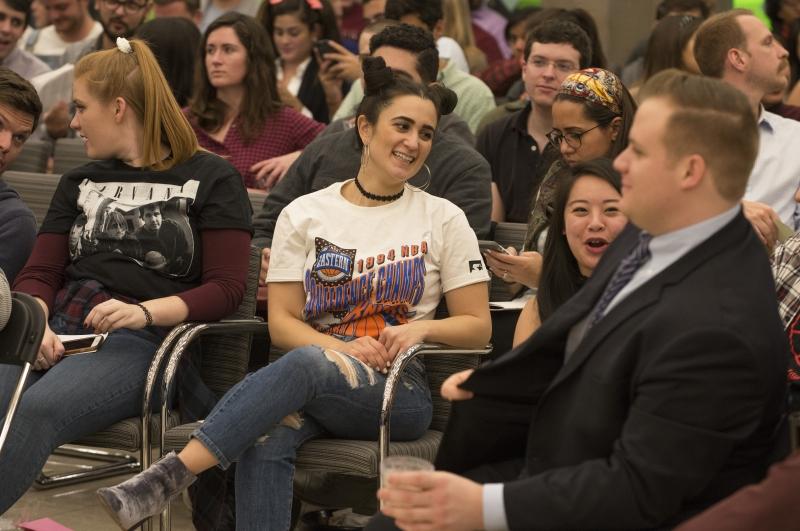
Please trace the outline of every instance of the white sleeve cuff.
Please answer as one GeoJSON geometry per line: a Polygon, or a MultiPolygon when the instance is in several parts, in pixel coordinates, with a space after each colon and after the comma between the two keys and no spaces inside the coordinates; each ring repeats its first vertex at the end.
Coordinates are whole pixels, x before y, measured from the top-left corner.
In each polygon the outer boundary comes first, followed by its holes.
{"type": "Polygon", "coordinates": [[[499,483],[487,484],[483,485],[483,521],[485,531],[506,531],[509,529],[505,511],[503,494],[504,490],[504,484],[499,483]]]}

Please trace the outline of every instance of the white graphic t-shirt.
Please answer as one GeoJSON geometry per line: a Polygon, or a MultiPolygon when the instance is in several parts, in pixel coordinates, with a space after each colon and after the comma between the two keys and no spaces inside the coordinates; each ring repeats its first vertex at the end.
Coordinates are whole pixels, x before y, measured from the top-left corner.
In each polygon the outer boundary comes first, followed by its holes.
{"type": "Polygon", "coordinates": [[[384,326],[403,324],[413,320],[432,318],[443,293],[464,286],[489,280],[481,258],[476,237],[462,210],[448,201],[408,187],[401,198],[389,204],[375,207],[363,207],[352,204],[341,196],[342,182],[297,199],[287,206],[279,216],[276,226],[267,278],[267,282],[303,282],[306,295],[304,319],[322,332],[350,337],[371,336],[377,338],[384,326]]]}

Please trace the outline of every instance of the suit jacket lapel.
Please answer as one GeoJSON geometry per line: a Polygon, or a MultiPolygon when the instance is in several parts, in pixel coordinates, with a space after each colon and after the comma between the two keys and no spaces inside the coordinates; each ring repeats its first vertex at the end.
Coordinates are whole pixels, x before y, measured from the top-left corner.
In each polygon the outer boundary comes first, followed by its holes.
{"type": "MultiPolygon", "coordinates": [[[[598,344],[618,327],[633,316],[658,302],[665,287],[679,282],[689,273],[726,249],[735,244],[737,239],[741,241],[750,229],[749,224],[741,213],[714,236],[704,241],[626,297],[592,328],[588,332],[554,380],[551,387],[558,385],[580,366],[595,350],[598,344]]],[[[604,272],[604,278],[598,280],[604,288],[610,278],[609,272],[604,272]]],[[[613,261],[611,275],[622,258],[613,261]]],[[[635,243],[635,238],[631,244],[625,246],[627,254],[635,243]]],[[[596,294],[594,301],[601,295],[596,294]]]]}

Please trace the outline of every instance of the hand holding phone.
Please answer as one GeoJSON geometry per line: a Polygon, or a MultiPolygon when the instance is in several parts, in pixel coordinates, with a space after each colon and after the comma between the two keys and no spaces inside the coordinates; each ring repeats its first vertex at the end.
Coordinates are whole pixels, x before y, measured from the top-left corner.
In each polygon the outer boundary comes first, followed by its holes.
{"type": "Polygon", "coordinates": [[[59,336],[64,347],[64,356],[76,354],[94,352],[98,350],[106,338],[108,334],[95,334],[97,335],[79,336],[73,336],[65,335],[59,336]]]}
{"type": "Polygon", "coordinates": [[[331,53],[335,53],[336,51],[327,39],[322,39],[314,42],[314,48],[316,49],[320,59],[325,60],[325,55],[331,53]]]}
{"type": "Polygon", "coordinates": [[[489,250],[505,254],[509,254],[508,250],[497,242],[488,240],[479,240],[479,248],[481,253],[484,253],[489,250]]]}

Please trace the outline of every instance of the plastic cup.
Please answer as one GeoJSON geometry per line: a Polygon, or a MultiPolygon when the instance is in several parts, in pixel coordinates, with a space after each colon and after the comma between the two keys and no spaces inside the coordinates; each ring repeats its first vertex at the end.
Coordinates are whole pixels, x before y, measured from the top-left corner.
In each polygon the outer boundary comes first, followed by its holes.
{"type": "Polygon", "coordinates": [[[432,463],[421,458],[410,456],[388,456],[382,460],[380,468],[381,480],[381,487],[386,486],[387,479],[393,472],[424,471],[434,471],[434,467],[432,463]]]}

